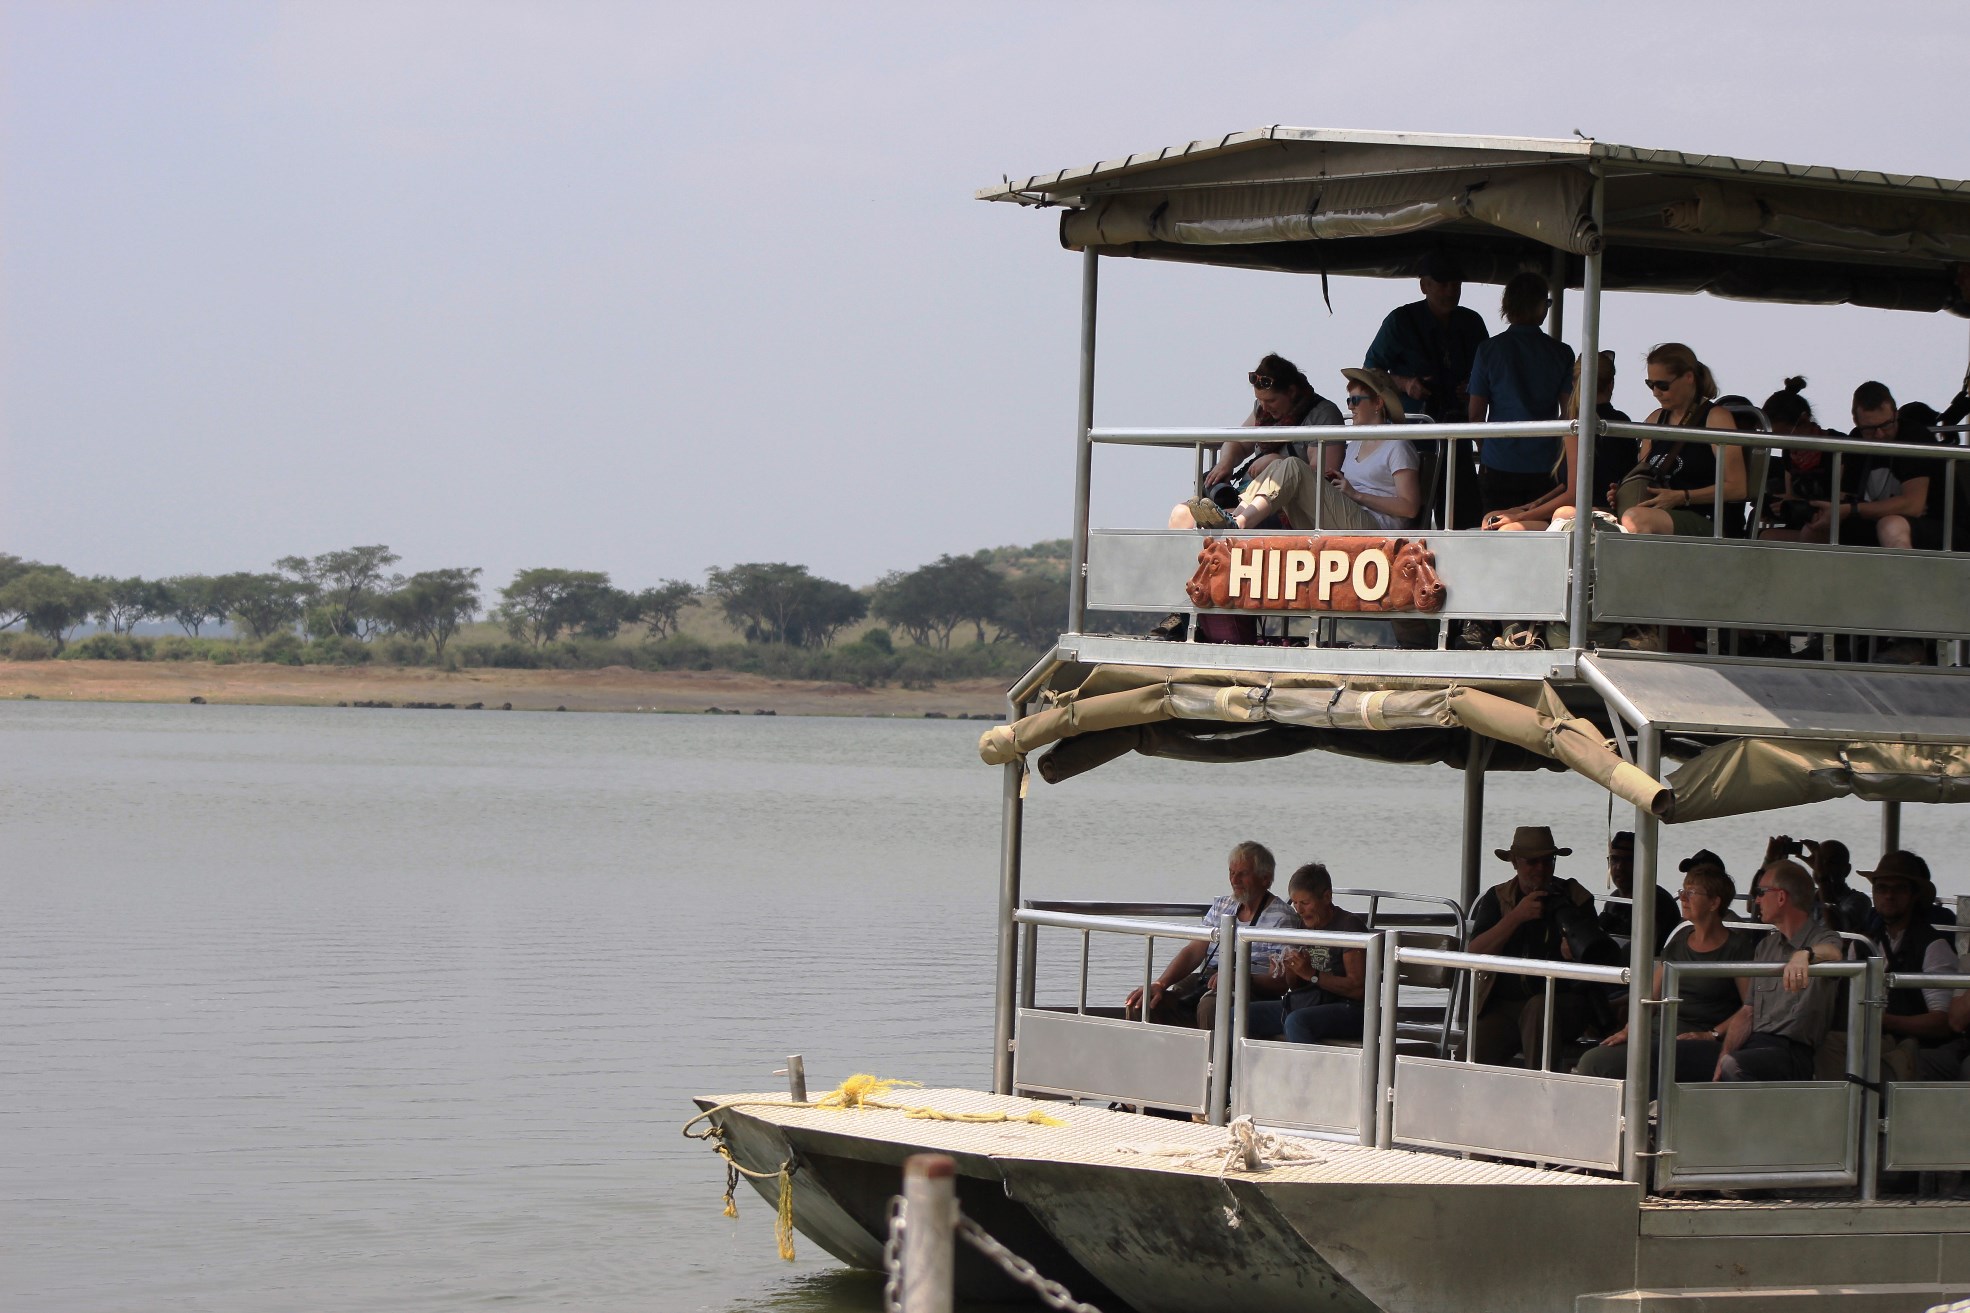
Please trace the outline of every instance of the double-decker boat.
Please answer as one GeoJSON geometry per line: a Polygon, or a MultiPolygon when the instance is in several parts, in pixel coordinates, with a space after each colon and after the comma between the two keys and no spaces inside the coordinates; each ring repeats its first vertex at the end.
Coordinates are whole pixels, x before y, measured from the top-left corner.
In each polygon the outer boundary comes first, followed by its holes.
{"type": "MultiPolygon", "coordinates": [[[[1577,290],[1580,397],[1596,396],[1601,297],[1609,291],[1701,292],[1741,299],[1968,314],[1955,266],[1970,261],[1970,182],[1622,147],[1610,143],[1269,127],[1002,184],[979,198],[1058,211],[1060,242],[1082,256],[1081,363],[1069,617],[1055,648],[1009,691],[1008,722],[985,733],[980,753],[1005,776],[992,1090],[912,1090],[909,1101],[974,1121],[705,1097],[724,1141],[774,1202],[786,1164],[794,1225],[848,1264],[878,1266],[899,1163],[916,1151],[952,1153],[965,1212],[1083,1298],[1144,1313],[1322,1310],[1919,1309],[1970,1293],[1970,1201],[1936,1190],[1884,1194],[1882,1180],[1970,1170],[1970,1083],[1880,1079],[1886,991],[1970,988],[1970,975],[1891,974],[1878,956],[1812,966],[1845,983],[1831,1059],[1811,1081],[1683,1083],[1670,1078],[1680,984],[1701,973],[1777,974],[1779,966],[1669,964],[1660,1001],[1651,997],[1662,826],[1849,796],[1879,803],[1883,851],[1898,847],[1901,806],[1970,800],[1970,555],[1840,543],[1763,541],[1755,533],[1770,433],[1706,429],[1703,441],[1744,447],[1753,473],[1749,534],[1701,537],[1599,531],[1585,514],[1567,532],[1497,533],[1452,528],[1458,445],[1482,437],[1579,435],[1574,505],[1623,472],[1594,469],[1594,434],[1645,440],[1662,429],[1600,421],[1411,424],[1401,436],[1445,457],[1431,521],[1413,532],[1091,529],[1091,454],[1097,444],[1187,448],[1198,454],[1249,429],[1094,427],[1098,271],[1104,258],[1163,259],[1301,275],[1406,278],[1445,253],[1476,283],[1546,273],[1558,301],[1577,290]],[[1057,781],[1131,752],[1189,762],[1253,760],[1318,749],[1461,772],[1461,896],[1451,904],[1370,889],[1367,933],[1202,928],[1193,907],[1029,901],[1022,885],[1022,812],[1030,770],[1057,781]],[[1636,850],[1626,965],[1533,961],[1467,952],[1488,772],[1565,768],[1634,809],[1636,850]],[[1466,1039],[1479,974],[1627,985],[1629,1034],[1645,1037],[1659,1008],[1663,1043],[1630,1043],[1621,1080],[1553,1070],[1550,1007],[1539,1056],[1518,1067],[1475,1062],[1466,1039]],[[1253,943],[1365,950],[1368,974],[1361,1042],[1287,1045],[1243,1033],[1253,943]],[[1210,1030],[1170,1027],[1088,1003],[1089,944],[1112,937],[1164,945],[1213,938],[1232,971],[1210,1030]],[[1041,1004],[1036,985],[1041,935],[1080,941],[1076,997],[1041,1004]],[[1467,620],[1545,625],[1545,648],[1461,650],[1451,626],[1467,620]],[[1225,1156],[1225,1122],[1239,1117],[1304,1148],[1269,1163],[1225,1156]],[[1251,616],[1284,641],[1197,642],[1197,616],[1251,616]],[[1857,659],[1881,635],[1921,645],[1926,664],[1888,666],[1857,659]],[[1092,631],[1117,613],[1183,619],[1152,636],[1092,631]],[[1782,659],[1738,655],[1743,634],[1800,635],[1782,659]],[[1678,635],[1676,653],[1601,646],[1622,631],[1678,635]],[[1065,1125],[987,1119],[1041,1107],[1065,1125]],[[1408,643],[1361,641],[1406,620],[1408,643]]],[[[1013,1294],[990,1264],[960,1255],[960,1293],[985,1300],[1013,1294]]],[[[1921,454],[1946,463],[1951,510],[1969,451],[1955,432],[1921,454]]],[[[1882,449],[1857,438],[1783,439],[1843,462],[1882,449]]],[[[1272,429],[1268,440],[1334,441],[1334,428],[1272,429]]]]}

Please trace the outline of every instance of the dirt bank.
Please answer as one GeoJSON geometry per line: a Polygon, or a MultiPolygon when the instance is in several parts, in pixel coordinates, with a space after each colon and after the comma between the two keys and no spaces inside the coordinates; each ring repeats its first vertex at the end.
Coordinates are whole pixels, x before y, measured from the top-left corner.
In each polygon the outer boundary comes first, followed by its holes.
{"type": "Polygon", "coordinates": [[[991,680],[955,681],[919,691],[897,688],[859,689],[847,684],[779,681],[728,671],[644,672],[625,667],[578,671],[472,669],[454,672],[418,668],[294,666],[271,664],[216,665],[196,662],[52,661],[0,663],[0,698],[89,701],[184,702],[200,697],[210,704],[325,705],[360,702],[481,704],[522,710],[706,712],[709,708],[788,715],[884,716],[985,715],[1003,710],[1004,688],[991,680]]]}

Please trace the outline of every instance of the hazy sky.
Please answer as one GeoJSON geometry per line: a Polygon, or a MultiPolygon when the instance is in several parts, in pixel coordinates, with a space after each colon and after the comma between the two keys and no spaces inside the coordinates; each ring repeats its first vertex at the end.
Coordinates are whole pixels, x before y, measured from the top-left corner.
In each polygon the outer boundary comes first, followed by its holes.
{"type": "MultiPolygon", "coordinates": [[[[532,3],[5,3],[0,29],[0,549],[106,574],[266,569],[276,556],[386,541],[415,569],[480,564],[493,585],[534,564],[605,569],[632,587],[743,560],[795,560],[853,584],[948,553],[1064,535],[1069,528],[1079,259],[1057,247],[1054,215],[971,200],[988,182],[1270,123],[1551,136],[1970,177],[1970,7],[1954,3],[1468,4],[813,6],[532,3]]],[[[1242,375],[1265,349],[1283,350],[1326,387],[1410,286],[1337,279],[1331,317],[1307,278],[1105,261],[1099,422],[1232,423],[1250,401],[1242,375]]],[[[1940,404],[1963,377],[1970,326],[1950,317],[1627,295],[1606,302],[1603,342],[1622,352],[1619,405],[1643,412],[1638,352],[1669,336],[1692,342],[1728,390],[1762,397],[1795,371],[1829,420],[1864,377],[1940,404]]],[[[1181,456],[1119,451],[1097,459],[1097,524],[1158,524],[1186,480],[1181,456]]],[[[1472,285],[1466,301],[1495,319],[1496,290],[1472,285]]]]}

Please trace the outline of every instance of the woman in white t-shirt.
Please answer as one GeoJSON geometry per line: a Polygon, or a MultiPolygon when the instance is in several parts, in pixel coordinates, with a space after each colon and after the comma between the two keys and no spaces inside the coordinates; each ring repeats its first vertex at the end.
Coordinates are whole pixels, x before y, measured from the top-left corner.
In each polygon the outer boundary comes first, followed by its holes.
{"type": "MultiPolygon", "coordinates": [[[[1359,505],[1380,527],[1393,531],[1412,527],[1422,508],[1419,462],[1414,445],[1395,437],[1388,438],[1359,438],[1349,441],[1343,462],[1331,481],[1342,496],[1359,505]]],[[[1342,373],[1348,384],[1346,401],[1355,429],[1399,422],[1403,415],[1400,397],[1389,377],[1379,369],[1343,369],[1342,373]]]]}

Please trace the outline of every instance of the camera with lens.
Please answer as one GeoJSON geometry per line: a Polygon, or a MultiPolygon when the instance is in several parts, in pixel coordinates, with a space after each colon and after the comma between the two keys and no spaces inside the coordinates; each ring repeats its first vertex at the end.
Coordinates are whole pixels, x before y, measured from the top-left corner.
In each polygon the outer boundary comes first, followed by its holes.
{"type": "Polygon", "coordinates": [[[1799,857],[1804,855],[1805,847],[1805,841],[1789,838],[1778,845],[1778,850],[1781,855],[1791,857],[1799,857]]]}
{"type": "Polygon", "coordinates": [[[1543,892],[1547,895],[1541,918],[1552,923],[1567,944],[1574,962],[1589,965],[1620,965],[1621,955],[1619,947],[1602,927],[1590,905],[1574,903],[1569,894],[1569,885],[1554,878],[1548,881],[1543,892]]]}

